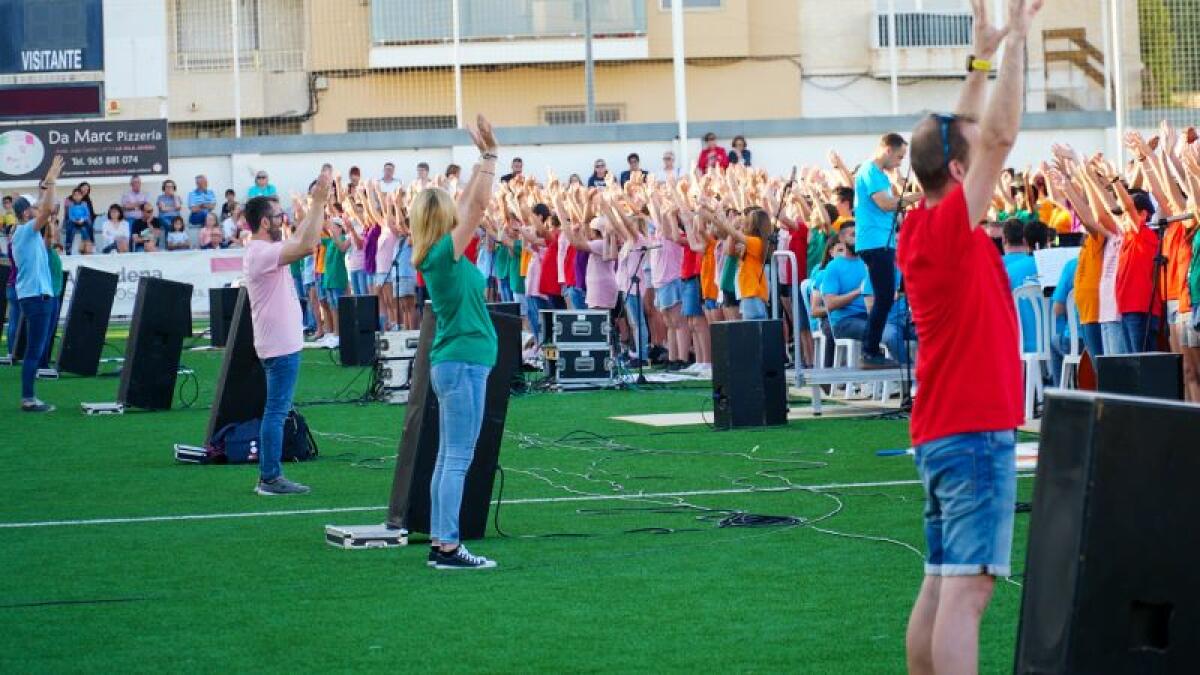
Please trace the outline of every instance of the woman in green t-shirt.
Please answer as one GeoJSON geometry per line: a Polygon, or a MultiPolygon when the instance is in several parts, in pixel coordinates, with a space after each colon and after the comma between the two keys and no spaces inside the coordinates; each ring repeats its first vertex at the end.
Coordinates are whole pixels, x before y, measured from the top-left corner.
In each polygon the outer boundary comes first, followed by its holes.
{"type": "Polygon", "coordinates": [[[439,451],[431,483],[430,535],[432,544],[427,563],[436,569],[479,569],[496,567],[495,561],[469,553],[460,542],[459,516],[466,473],[471,464],[482,423],[487,376],[496,362],[497,336],[483,300],[487,282],[476,266],[463,256],[483,218],[495,182],[496,143],[490,123],[480,115],[477,129],[466,127],[482,156],[457,205],[448,191],[429,187],[416,196],[411,207],[412,261],[422,274],[436,320],[436,331],[430,355],[430,380],[439,404],[439,451]]]}
{"type": "MultiPolygon", "coordinates": [[[[350,247],[350,242],[343,233],[341,220],[336,218],[327,221],[323,235],[320,241],[324,254],[324,272],[321,279],[320,298],[326,312],[330,325],[326,327],[327,335],[323,343],[326,347],[335,348],[339,345],[338,328],[339,324],[338,311],[339,298],[344,295],[349,284],[349,279],[345,261],[345,251],[350,247]]],[[[340,212],[340,205],[334,204],[334,210],[340,212]]]]}

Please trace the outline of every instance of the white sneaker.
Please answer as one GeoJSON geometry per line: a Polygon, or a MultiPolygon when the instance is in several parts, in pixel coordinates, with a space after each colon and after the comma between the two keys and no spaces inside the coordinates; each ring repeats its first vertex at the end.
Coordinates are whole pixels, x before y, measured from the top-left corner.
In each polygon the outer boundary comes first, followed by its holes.
{"type": "Polygon", "coordinates": [[[328,349],[332,349],[337,348],[339,344],[339,340],[337,335],[333,334],[329,334],[324,337],[322,341],[322,345],[328,349]]]}

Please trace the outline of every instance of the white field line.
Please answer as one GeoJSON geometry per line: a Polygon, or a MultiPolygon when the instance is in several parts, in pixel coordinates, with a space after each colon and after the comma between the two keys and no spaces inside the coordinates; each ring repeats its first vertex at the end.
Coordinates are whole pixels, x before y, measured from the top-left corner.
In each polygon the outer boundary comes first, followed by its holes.
{"type": "MultiPolygon", "coordinates": [[[[920,480],[896,480],[888,481],[864,482],[765,488],[736,488],[652,493],[639,493],[514,499],[505,501],[504,506],[518,505],[643,499],[754,493],[773,493],[793,491],[818,491],[857,488],[886,487],[920,485],[920,480]]],[[[111,518],[0,523],[0,529],[40,528],[184,521],[195,521],[229,519],[365,512],[386,510],[387,505],[375,506],[302,509],[259,512],[245,512],[111,518]]],[[[1021,474],[1017,478],[1029,478],[1034,474],[1021,474]]]]}

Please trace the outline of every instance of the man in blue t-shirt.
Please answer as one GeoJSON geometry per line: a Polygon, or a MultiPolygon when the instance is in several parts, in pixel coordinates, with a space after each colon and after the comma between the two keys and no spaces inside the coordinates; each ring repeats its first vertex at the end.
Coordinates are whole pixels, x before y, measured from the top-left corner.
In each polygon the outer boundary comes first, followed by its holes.
{"type": "Polygon", "coordinates": [[[21,409],[26,412],[51,412],[56,408],[36,398],[34,386],[36,375],[50,335],[49,326],[53,319],[55,299],[43,230],[49,222],[55,202],[54,187],[63,166],[62,156],[55,156],[41,184],[42,194],[36,207],[29,198],[21,197],[14,201],[14,211],[20,223],[14,231],[12,239],[12,254],[18,268],[15,286],[26,333],[26,349],[22,364],[22,394],[21,409]]]}
{"type": "Polygon", "coordinates": [[[862,295],[862,286],[867,274],[866,264],[855,254],[856,228],[844,225],[839,235],[846,248],[846,255],[831,259],[825,268],[820,283],[820,291],[829,315],[830,325],[836,338],[864,339],[867,329],[867,312],[862,295]]]}
{"type": "Polygon", "coordinates": [[[885,324],[894,301],[896,273],[894,224],[897,219],[897,211],[920,200],[920,193],[907,193],[896,197],[887,172],[897,169],[906,157],[908,144],[898,133],[887,133],[881,139],[874,158],[861,166],[855,176],[854,216],[858,231],[858,251],[870,274],[873,286],[879,291],[878,300],[871,309],[867,331],[863,339],[862,368],[889,368],[898,366],[895,362],[883,357],[880,346],[885,324]]]}
{"type": "MultiPolygon", "coordinates": [[[[887,346],[891,357],[904,365],[910,356],[907,354],[905,335],[907,331],[909,340],[916,340],[915,329],[909,331],[907,324],[907,301],[902,296],[896,297],[891,310],[887,318],[882,337],[882,343],[887,346]]],[[[863,299],[867,299],[868,311],[872,308],[876,300],[870,277],[868,274],[863,283],[862,290],[863,299]]],[[[901,276],[898,269],[895,276],[895,285],[899,288],[901,276]]]]}
{"type": "MultiPolygon", "coordinates": [[[[1038,275],[1035,261],[1024,239],[1024,224],[1015,218],[1004,222],[1004,250],[1003,263],[1010,280],[1010,288],[1014,291],[1024,285],[1038,283],[1038,275]]],[[[1034,309],[1029,301],[1023,299],[1018,305],[1019,318],[1021,326],[1022,346],[1022,353],[1034,353],[1038,351],[1036,335],[1036,317],[1034,309]]]]}

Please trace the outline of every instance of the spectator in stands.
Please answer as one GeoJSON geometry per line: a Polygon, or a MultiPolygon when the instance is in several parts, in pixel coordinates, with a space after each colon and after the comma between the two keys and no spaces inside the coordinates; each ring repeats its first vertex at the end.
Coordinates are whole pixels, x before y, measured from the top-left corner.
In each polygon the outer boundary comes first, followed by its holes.
{"type": "Polygon", "coordinates": [[[716,133],[708,132],[703,136],[704,147],[698,157],[697,166],[702,174],[711,168],[725,169],[729,164],[729,156],[726,150],[718,145],[716,133]]]}
{"type": "Polygon", "coordinates": [[[356,192],[361,181],[361,172],[358,166],[351,166],[348,175],[349,176],[346,188],[348,194],[353,194],[356,192]]]}
{"type": "Polygon", "coordinates": [[[173,219],[181,214],[184,206],[182,199],[178,194],[176,183],[172,180],[168,179],[163,181],[162,186],[162,191],[155,201],[157,206],[158,216],[161,220],[161,226],[164,230],[173,219]]]}
{"type": "Polygon", "coordinates": [[[635,175],[641,175],[645,178],[640,166],[640,156],[636,153],[630,153],[627,158],[628,168],[620,174],[620,184],[623,188],[635,175]]]}
{"type": "Polygon", "coordinates": [[[13,197],[10,195],[5,195],[2,200],[3,206],[2,214],[0,214],[0,225],[7,234],[9,229],[17,224],[17,218],[13,211],[13,197]]]}
{"type": "MultiPolygon", "coordinates": [[[[227,189],[224,194],[225,201],[221,205],[221,220],[223,221],[240,211],[240,206],[236,196],[236,192],[232,189],[227,189]]],[[[170,221],[167,221],[168,226],[170,221]]]]}
{"type": "Polygon", "coordinates": [[[242,228],[238,226],[242,216],[242,209],[238,207],[222,220],[221,226],[223,239],[232,247],[238,247],[242,246],[241,237],[242,228]]]}
{"type": "MultiPolygon", "coordinates": [[[[92,252],[94,237],[89,207],[83,200],[83,191],[78,187],[73,190],[68,200],[65,215],[64,242],[64,250],[67,255],[71,253],[76,233],[80,236],[80,254],[87,254],[92,252]]],[[[12,200],[6,196],[5,200],[12,200]]]]}
{"type": "Polygon", "coordinates": [[[738,135],[733,138],[731,143],[732,147],[728,154],[728,159],[730,164],[740,164],[746,167],[751,167],[751,153],[748,149],[745,137],[741,135],[738,135]]]}
{"type": "MultiPolygon", "coordinates": [[[[867,334],[868,314],[862,294],[863,284],[867,276],[867,267],[856,252],[857,228],[846,223],[838,234],[845,249],[843,255],[830,260],[821,279],[820,291],[824,306],[829,316],[833,334],[840,339],[864,340],[867,334]]],[[[893,294],[895,281],[893,277],[887,285],[893,294]]]]}
{"type": "Polygon", "coordinates": [[[157,252],[164,251],[166,247],[166,231],[162,218],[153,218],[153,212],[148,206],[143,212],[149,211],[151,216],[147,227],[141,233],[140,244],[145,252],[157,252]]]}
{"type": "Polygon", "coordinates": [[[500,178],[500,182],[506,183],[512,180],[512,179],[523,175],[523,160],[519,157],[514,157],[511,163],[510,173],[504,175],[500,178]]]}
{"type": "Polygon", "coordinates": [[[168,251],[185,251],[191,249],[190,238],[182,217],[176,217],[171,223],[171,229],[167,232],[166,241],[166,247],[168,251]]]}
{"type": "Polygon", "coordinates": [[[130,189],[122,195],[120,205],[125,213],[128,217],[130,222],[140,218],[141,206],[149,201],[149,195],[142,191],[142,182],[141,177],[135,174],[130,178],[130,189]]]}
{"type": "Polygon", "coordinates": [[[601,189],[607,186],[607,177],[608,173],[606,163],[604,159],[597,159],[594,163],[594,169],[593,174],[589,176],[587,183],[588,188],[596,187],[601,189]]]}
{"type": "Polygon", "coordinates": [[[379,182],[380,188],[382,192],[387,193],[393,192],[403,184],[395,175],[395,167],[394,163],[389,161],[384,164],[382,176],[379,182]]]}
{"type": "MultiPolygon", "coordinates": [[[[448,164],[445,175],[448,180],[459,180],[461,173],[461,167],[457,164],[448,164]]],[[[514,161],[521,161],[518,159],[514,161]]]]}
{"type": "Polygon", "coordinates": [[[417,193],[429,187],[433,187],[433,182],[429,177],[429,172],[430,168],[428,162],[419,162],[416,167],[417,173],[417,177],[410,186],[410,192],[417,193]]]}
{"type": "Polygon", "coordinates": [[[77,187],[82,191],[83,197],[83,201],[87,204],[89,211],[89,222],[95,223],[97,214],[92,200],[91,193],[92,189],[90,183],[84,181],[79,183],[77,187]]]}
{"type": "Polygon", "coordinates": [[[214,192],[209,189],[207,177],[202,174],[195,177],[196,188],[189,193],[187,203],[190,213],[188,222],[189,226],[188,231],[189,239],[193,241],[198,239],[198,230],[203,226],[209,212],[216,208],[216,198],[214,192]]]}
{"type": "Polygon", "coordinates": [[[673,151],[668,150],[664,152],[662,159],[663,163],[662,176],[665,178],[672,177],[676,179],[680,178],[680,170],[675,164],[676,159],[673,151]]]}
{"type": "Polygon", "coordinates": [[[248,200],[258,196],[269,197],[277,197],[277,190],[275,186],[269,182],[269,178],[268,173],[264,170],[258,170],[255,175],[254,185],[248,191],[248,200]]]}
{"type": "Polygon", "coordinates": [[[154,205],[147,203],[139,211],[140,217],[131,224],[130,229],[130,247],[132,252],[142,252],[147,250],[146,243],[148,236],[153,238],[154,232],[150,229],[156,223],[154,205]]]}
{"type": "Polygon", "coordinates": [[[572,173],[568,180],[568,186],[573,187],[577,186],[582,187],[584,183],[580,175],[576,173],[572,173]]]}
{"type": "Polygon", "coordinates": [[[228,245],[215,213],[209,213],[207,217],[204,225],[199,234],[199,249],[223,249],[228,247],[228,245]]]}
{"type": "Polygon", "coordinates": [[[130,222],[126,219],[132,216],[141,214],[141,206],[137,206],[137,214],[126,214],[120,205],[114,203],[108,208],[107,216],[101,228],[103,244],[101,250],[102,254],[114,252],[123,253],[129,252],[130,238],[130,222]]]}

